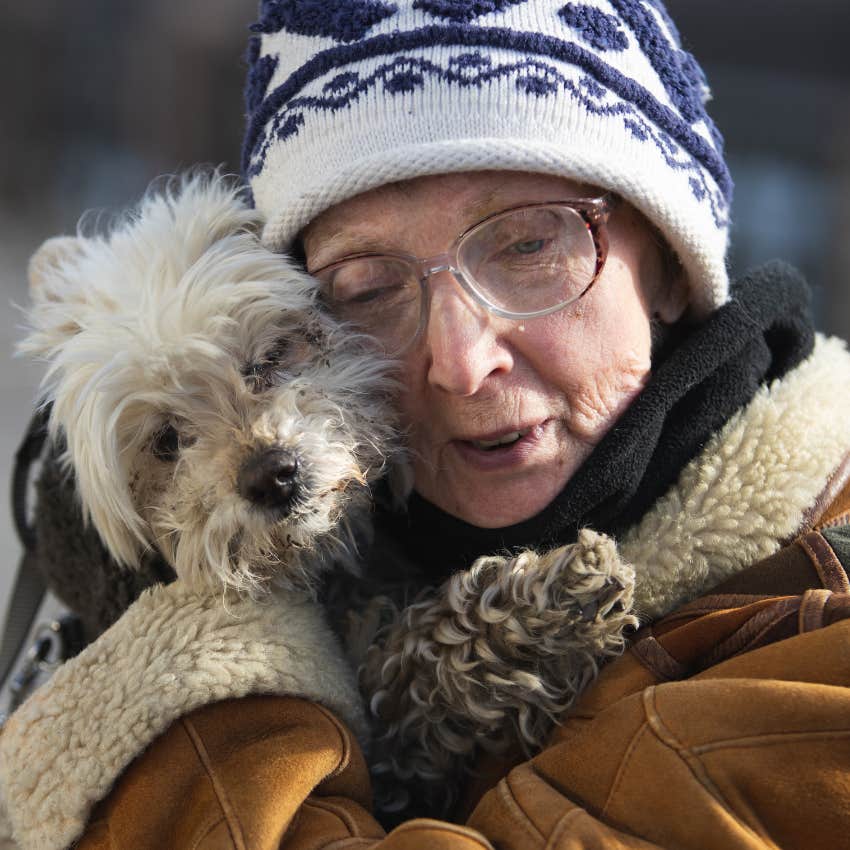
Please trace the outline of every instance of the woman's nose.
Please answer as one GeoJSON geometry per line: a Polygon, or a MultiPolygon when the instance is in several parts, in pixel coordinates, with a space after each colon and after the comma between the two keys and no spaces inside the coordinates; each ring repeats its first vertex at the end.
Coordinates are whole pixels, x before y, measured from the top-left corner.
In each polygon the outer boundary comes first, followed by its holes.
{"type": "Polygon", "coordinates": [[[442,271],[430,278],[430,311],[424,334],[428,359],[428,382],[454,395],[469,396],[478,392],[489,376],[496,372],[509,371],[512,365],[510,353],[499,336],[493,316],[470,296],[449,271],[442,271]]]}

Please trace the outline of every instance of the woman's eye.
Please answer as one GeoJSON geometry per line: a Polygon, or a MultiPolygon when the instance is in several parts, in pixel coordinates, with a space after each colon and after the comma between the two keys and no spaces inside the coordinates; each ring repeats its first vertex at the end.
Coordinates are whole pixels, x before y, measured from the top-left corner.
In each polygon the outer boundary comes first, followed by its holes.
{"type": "Polygon", "coordinates": [[[407,262],[399,258],[382,256],[351,259],[343,263],[326,281],[329,305],[331,309],[349,306],[355,309],[358,305],[394,303],[398,298],[407,298],[412,292],[418,296],[419,288],[416,273],[407,262]]]}
{"type": "Polygon", "coordinates": [[[362,289],[346,298],[342,303],[349,304],[365,304],[395,294],[401,290],[402,286],[398,284],[382,284],[378,283],[362,289]]]}
{"type": "Polygon", "coordinates": [[[390,277],[368,277],[370,278],[340,279],[335,280],[332,293],[332,300],[341,303],[364,303],[403,287],[404,282],[390,277]]]}
{"type": "Polygon", "coordinates": [[[541,239],[532,240],[515,243],[512,247],[513,251],[520,254],[527,255],[540,252],[544,247],[546,240],[541,238],[541,239]]]}
{"type": "Polygon", "coordinates": [[[154,456],[161,461],[166,462],[172,462],[176,460],[179,454],[180,446],[180,438],[177,430],[172,424],[167,424],[161,428],[154,437],[152,442],[151,449],[154,456]]]}

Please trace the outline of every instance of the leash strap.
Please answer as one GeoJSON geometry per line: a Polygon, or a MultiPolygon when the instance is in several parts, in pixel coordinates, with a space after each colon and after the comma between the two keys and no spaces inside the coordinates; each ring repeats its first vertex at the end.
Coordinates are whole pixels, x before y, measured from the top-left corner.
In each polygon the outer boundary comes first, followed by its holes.
{"type": "Polygon", "coordinates": [[[14,585],[6,611],[0,648],[0,685],[5,682],[11,673],[16,660],[21,652],[45,595],[46,586],[35,563],[35,553],[28,549],[21,558],[14,585]]]}
{"type": "Polygon", "coordinates": [[[24,553],[20,560],[12,592],[5,614],[0,651],[0,685],[6,681],[29,633],[47,590],[45,582],[37,566],[35,553],[36,533],[29,517],[29,501],[30,473],[33,465],[40,459],[47,437],[47,425],[50,413],[50,406],[43,406],[35,413],[29,424],[24,438],[15,455],[11,498],[14,523],[19,538],[24,548],[24,553]]]}

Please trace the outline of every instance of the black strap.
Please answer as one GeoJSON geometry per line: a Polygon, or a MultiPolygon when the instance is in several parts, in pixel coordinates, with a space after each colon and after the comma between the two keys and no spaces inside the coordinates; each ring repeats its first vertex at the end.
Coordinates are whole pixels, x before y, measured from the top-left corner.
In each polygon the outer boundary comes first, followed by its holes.
{"type": "Polygon", "coordinates": [[[11,673],[14,665],[24,647],[26,640],[46,592],[46,585],[35,563],[35,552],[28,549],[21,557],[13,589],[6,609],[0,651],[0,684],[4,683],[11,673]]]}
{"type": "Polygon", "coordinates": [[[31,420],[24,438],[16,453],[11,496],[13,515],[16,531],[25,551],[20,560],[15,582],[5,614],[0,652],[0,684],[6,681],[23,647],[48,588],[36,564],[35,546],[36,542],[35,530],[29,520],[28,499],[31,467],[41,456],[47,437],[47,424],[50,412],[49,405],[39,409],[31,420]]]}
{"type": "Polygon", "coordinates": [[[35,548],[36,540],[35,531],[29,520],[28,499],[31,467],[41,456],[48,434],[47,427],[50,415],[51,405],[45,405],[37,410],[29,424],[24,438],[15,455],[15,463],[12,481],[12,508],[15,527],[20,540],[25,549],[30,550],[35,548]]]}

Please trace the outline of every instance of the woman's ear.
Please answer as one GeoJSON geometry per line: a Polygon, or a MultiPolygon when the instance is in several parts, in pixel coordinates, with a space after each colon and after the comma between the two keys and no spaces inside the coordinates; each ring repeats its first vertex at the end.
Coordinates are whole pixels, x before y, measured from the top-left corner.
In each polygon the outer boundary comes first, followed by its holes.
{"type": "Polygon", "coordinates": [[[663,265],[662,283],[656,289],[652,315],[666,325],[673,325],[683,317],[689,305],[689,287],[687,274],[682,264],[668,247],[663,249],[665,255],[663,265]]]}

